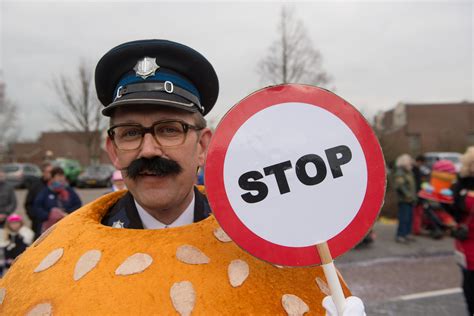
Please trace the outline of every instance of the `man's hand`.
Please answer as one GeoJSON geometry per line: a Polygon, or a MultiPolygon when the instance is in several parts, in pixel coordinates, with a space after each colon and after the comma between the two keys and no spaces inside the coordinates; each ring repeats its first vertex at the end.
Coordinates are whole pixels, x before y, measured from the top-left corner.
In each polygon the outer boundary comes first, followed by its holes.
{"type": "Polygon", "coordinates": [[[357,297],[353,296],[348,297],[345,301],[345,305],[343,315],[338,315],[336,307],[331,296],[327,296],[322,300],[322,305],[326,310],[326,316],[366,316],[364,305],[361,299],[357,297]]]}

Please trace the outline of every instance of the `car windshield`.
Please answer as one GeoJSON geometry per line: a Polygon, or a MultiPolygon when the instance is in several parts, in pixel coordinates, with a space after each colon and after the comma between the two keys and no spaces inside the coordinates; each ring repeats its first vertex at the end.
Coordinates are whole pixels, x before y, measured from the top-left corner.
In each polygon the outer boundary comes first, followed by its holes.
{"type": "Polygon", "coordinates": [[[2,167],[2,168],[5,173],[9,173],[18,171],[21,168],[17,165],[6,165],[2,167]]]}

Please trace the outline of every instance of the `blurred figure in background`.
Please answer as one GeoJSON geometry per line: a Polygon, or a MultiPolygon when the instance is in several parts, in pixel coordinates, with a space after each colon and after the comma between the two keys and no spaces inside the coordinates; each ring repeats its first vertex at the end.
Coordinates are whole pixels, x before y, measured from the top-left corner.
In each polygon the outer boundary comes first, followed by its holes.
{"type": "Polygon", "coordinates": [[[4,226],[7,217],[12,213],[13,213],[16,208],[17,204],[16,196],[15,195],[14,188],[7,183],[6,182],[6,176],[4,172],[0,168],[0,228],[4,226]]]}
{"type": "Polygon", "coordinates": [[[28,227],[24,225],[23,220],[21,216],[17,214],[12,214],[7,218],[4,230],[4,238],[2,247],[4,251],[5,267],[4,273],[10,267],[15,258],[24,252],[29,245],[33,242],[34,238],[34,232],[28,227]]]}
{"type": "Polygon", "coordinates": [[[416,201],[416,183],[412,172],[413,164],[413,160],[409,154],[403,154],[396,159],[396,170],[394,178],[395,187],[398,199],[398,218],[399,222],[396,237],[396,242],[403,243],[407,243],[414,240],[412,236],[410,235],[412,230],[412,225],[413,207],[416,201]]]}
{"type": "Polygon", "coordinates": [[[42,166],[42,177],[32,184],[29,189],[26,197],[24,206],[27,214],[31,221],[31,227],[33,230],[35,235],[35,239],[38,238],[41,233],[41,225],[42,221],[41,221],[34,216],[33,206],[35,199],[40,192],[47,186],[48,182],[51,178],[51,172],[53,168],[52,164],[49,162],[45,162],[42,166]]]}
{"type": "Polygon", "coordinates": [[[454,206],[454,216],[459,224],[456,230],[453,231],[453,237],[455,237],[455,256],[456,260],[461,267],[463,277],[462,286],[468,309],[470,315],[474,315],[474,147],[469,147],[461,159],[462,166],[461,167],[458,180],[453,186],[454,206]]]}
{"type": "Polygon", "coordinates": [[[418,155],[415,160],[415,163],[412,170],[414,176],[416,188],[416,192],[420,191],[421,189],[421,184],[425,182],[429,181],[430,172],[430,168],[427,167],[426,162],[426,158],[422,155],[418,155]]]}
{"type": "Polygon", "coordinates": [[[112,175],[112,192],[114,192],[122,190],[126,190],[127,188],[124,181],[122,174],[120,170],[115,170],[112,175]]]}
{"type": "Polygon", "coordinates": [[[51,170],[51,178],[48,182],[47,186],[41,191],[40,191],[35,199],[33,207],[33,216],[41,222],[41,232],[43,232],[68,214],[82,206],[82,202],[77,194],[68,184],[63,169],[59,167],[56,167],[51,170]]]}

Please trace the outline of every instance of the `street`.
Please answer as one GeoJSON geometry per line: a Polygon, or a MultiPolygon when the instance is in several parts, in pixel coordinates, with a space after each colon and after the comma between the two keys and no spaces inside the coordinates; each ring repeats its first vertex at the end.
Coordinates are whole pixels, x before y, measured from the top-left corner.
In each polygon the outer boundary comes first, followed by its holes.
{"type": "MultiPolygon", "coordinates": [[[[460,286],[461,282],[460,270],[454,261],[453,252],[453,240],[447,237],[440,240],[435,240],[423,236],[417,237],[417,241],[407,245],[395,243],[394,238],[397,225],[394,221],[381,220],[375,224],[374,229],[377,236],[373,244],[361,249],[355,249],[335,259],[336,266],[340,271],[353,294],[363,300],[366,307],[367,315],[402,315],[419,316],[468,315],[460,286]]],[[[109,191],[108,189],[77,189],[84,205],[109,191]]],[[[26,190],[16,190],[19,214],[24,214],[23,204],[26,190]]]]}

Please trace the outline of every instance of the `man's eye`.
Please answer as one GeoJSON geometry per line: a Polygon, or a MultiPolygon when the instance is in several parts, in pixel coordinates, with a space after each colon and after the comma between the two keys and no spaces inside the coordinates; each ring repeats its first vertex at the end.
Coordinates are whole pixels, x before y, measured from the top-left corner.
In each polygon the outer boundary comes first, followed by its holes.
{"type": "Polygon", "coordinates": [[[140,136],[141,134],[139,129],[135,128],[130,128],[132,129],[126,129],[124,130],[119,134],[122,139],[134,138],[140,136]]]}
{"type": "Polygon", "coordinates": [[[181,129],[175,126],[160,126],[162,127],[158,127],[156,131],[157,133],[157,134],[165,136],[172,136],[181,134],[181,129]]]}

